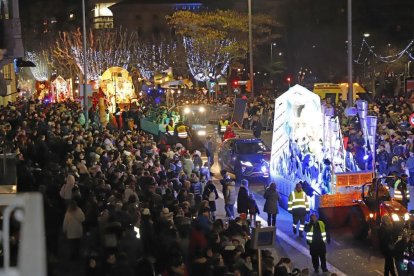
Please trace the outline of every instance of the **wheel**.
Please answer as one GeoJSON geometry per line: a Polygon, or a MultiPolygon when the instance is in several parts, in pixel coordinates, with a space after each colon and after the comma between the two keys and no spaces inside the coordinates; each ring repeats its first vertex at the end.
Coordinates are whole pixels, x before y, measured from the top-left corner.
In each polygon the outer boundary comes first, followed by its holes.
{"type": "Polygon", "coordinates": [[[359,239],[363,239],[367,237],[368,233],[368,225],[364,218],[363,214],[359,206],[358,205],[352,207],[350,215],[350,222],[352,231],[354,238],[359,239]]]}

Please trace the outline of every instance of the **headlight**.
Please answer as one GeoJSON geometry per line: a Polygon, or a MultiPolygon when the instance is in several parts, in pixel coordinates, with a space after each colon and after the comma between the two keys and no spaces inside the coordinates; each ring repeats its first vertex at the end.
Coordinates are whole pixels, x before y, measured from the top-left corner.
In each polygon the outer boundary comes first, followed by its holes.
{"type": "Polygon", "coordinates": [[[205,113],[205,108],[206,107],[203,106],[199,107],[199,112],[203,113],[204,111],[205,113]]]}
{"type": "Polygon", "coordinates": [[[134,226],[134,230],[136,233],[136,238],[139,239],[140,239],[140,229],[138,227],[134,226]]]}
{"type": "Polygon", "coordinates": [[[391,216],[392,220],[396,222],[396,221],[400,221],[400,219],[398,215],[394,213],[392,213],[391,216]]]}
{"type": "Polygon", "coordinates": [[[409,213],[405,213],[404,216],[404,220],[407,221],[408,221],[410,217],[409,213]]]}
{"type": "Polygon", "coordinates": [[[205,136],[206,135],[206,131],[204,130],[199,130],[197,133],[197,135],[201,136],[205,136]]]}
{"type": "Polygon", "coordinates": [[[185,108],[184,109],[184,114],[189,114],[191,110],[189,110],[191,109],[187,107],[185,108]]]}
{"type": "Polygon", "coordinates": [[[253,166],[251,162],[249,161],[240,161],[241,165],[251,167],[253,166]]]}
{"type": "Polygon", "coordinates": [[[261,166],[261,171],[264,173],[268,171],[268,170],[267,166],[261,166]]]}

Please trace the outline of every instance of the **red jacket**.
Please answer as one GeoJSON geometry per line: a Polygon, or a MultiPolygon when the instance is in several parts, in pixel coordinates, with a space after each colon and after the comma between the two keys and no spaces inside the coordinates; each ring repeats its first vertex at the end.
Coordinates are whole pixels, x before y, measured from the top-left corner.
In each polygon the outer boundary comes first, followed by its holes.
{"type": "Polygon", "coordinates": [[[224,141],[231,138],[235,138],[236,136],[236,134],[231,130],[227,131],[226,129],[226,133],[225,131],[223,138],[224,141]]]}

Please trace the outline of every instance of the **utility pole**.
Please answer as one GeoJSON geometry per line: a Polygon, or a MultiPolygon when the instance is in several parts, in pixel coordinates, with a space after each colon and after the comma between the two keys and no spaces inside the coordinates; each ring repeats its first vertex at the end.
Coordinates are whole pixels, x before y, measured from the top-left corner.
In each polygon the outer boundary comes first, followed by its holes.
{"type": "Polygon", "coordinates": [[[248,18],[249,38],[249,56],[250,78],[249,76],[251,87],[251,97],[254,98],[254,81],[253,62],[253,52],[252,33],[252,13],[251,0],[248,0],[248,18]]]}
{"type": "Polygon", "coordinates": [[[348,108],[351,108],[353,105],[353,75],[352,77],[353,72],[352,61],[353,63],[352,56],[352,5],[352,0],[348,0],[347,3],[347,20],[348,40],[348,102],[348,108]]]}
{"type": "Polygon", "coordinates": [[[86,35],[86,18],[85,0],[82,0],[82,17],[83,37],[83,52],[84,60],[83,69],[84,73],[83,80],[83,102],[84,108],[85,124],[85,128],[88,129],[89,127],[88,105],[87,84],[87,64],[86,35]]]}

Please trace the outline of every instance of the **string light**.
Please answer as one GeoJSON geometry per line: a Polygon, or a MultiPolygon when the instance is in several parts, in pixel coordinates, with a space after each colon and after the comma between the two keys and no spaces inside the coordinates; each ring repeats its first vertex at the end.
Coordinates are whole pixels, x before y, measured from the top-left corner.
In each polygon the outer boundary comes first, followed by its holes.
{"type": "Polygon", "coordinates": [[[30,70],[34,77],[37,81],[46,81],[49,79],[50,75],[50,69],[45,59],[42,55],[35,52],[30,52],[30,51],[26,53],[26,59],[29,61],[33,62],[36,66],[37,67],[30,67],[30,70]]]}
{"type": "Polygon", "coordinates": [[[138,43],[134,45],[133,50],[134,56],[138,57],[137,58],[137,66],[139,70],[142,77],[146,79],[150,79],[155,73],[164,71],[173,66],[172,66],[174,62],[173,58],[177,50],[177,43],[173,42],[162,41],[158,43],[138,43]]]}
{"type": "Polygon", "coordinates": [[[392,55],[384,56],[378,54],[374,52],[373,47],[374,46],[369,45],[365,38],[362,41],[359,54],[358,53],[358,57],[354,62],[358,64],[364,64],[368,59],[368,55],[362,62],[361,60],[362,54],[364,50],[364,48],[367,48],[369,53],[382,62],[387,63],[391,63],[395,62],[401,58],[405,55],[406,55],[412,60],[414,60],[414,58],[411,52],[411,48],[414,44],[414,40],[411,40],[407,46],[397,53],[392,55]]]}
{"type": "Polygon", "coordinates": [[[210,41],[206,42],[207,41],[200,42],[189,37],[184,37],[183,40],[187,58],[187,63],[191,73],[197,81],[204,82],[219,78],[225,74],[230,63],[230,53],[229,53],[223,49],[230,46],[234,41],[227,39],[210,41]],[[213,49],[210,47],[213,46],[213,49]]]}

